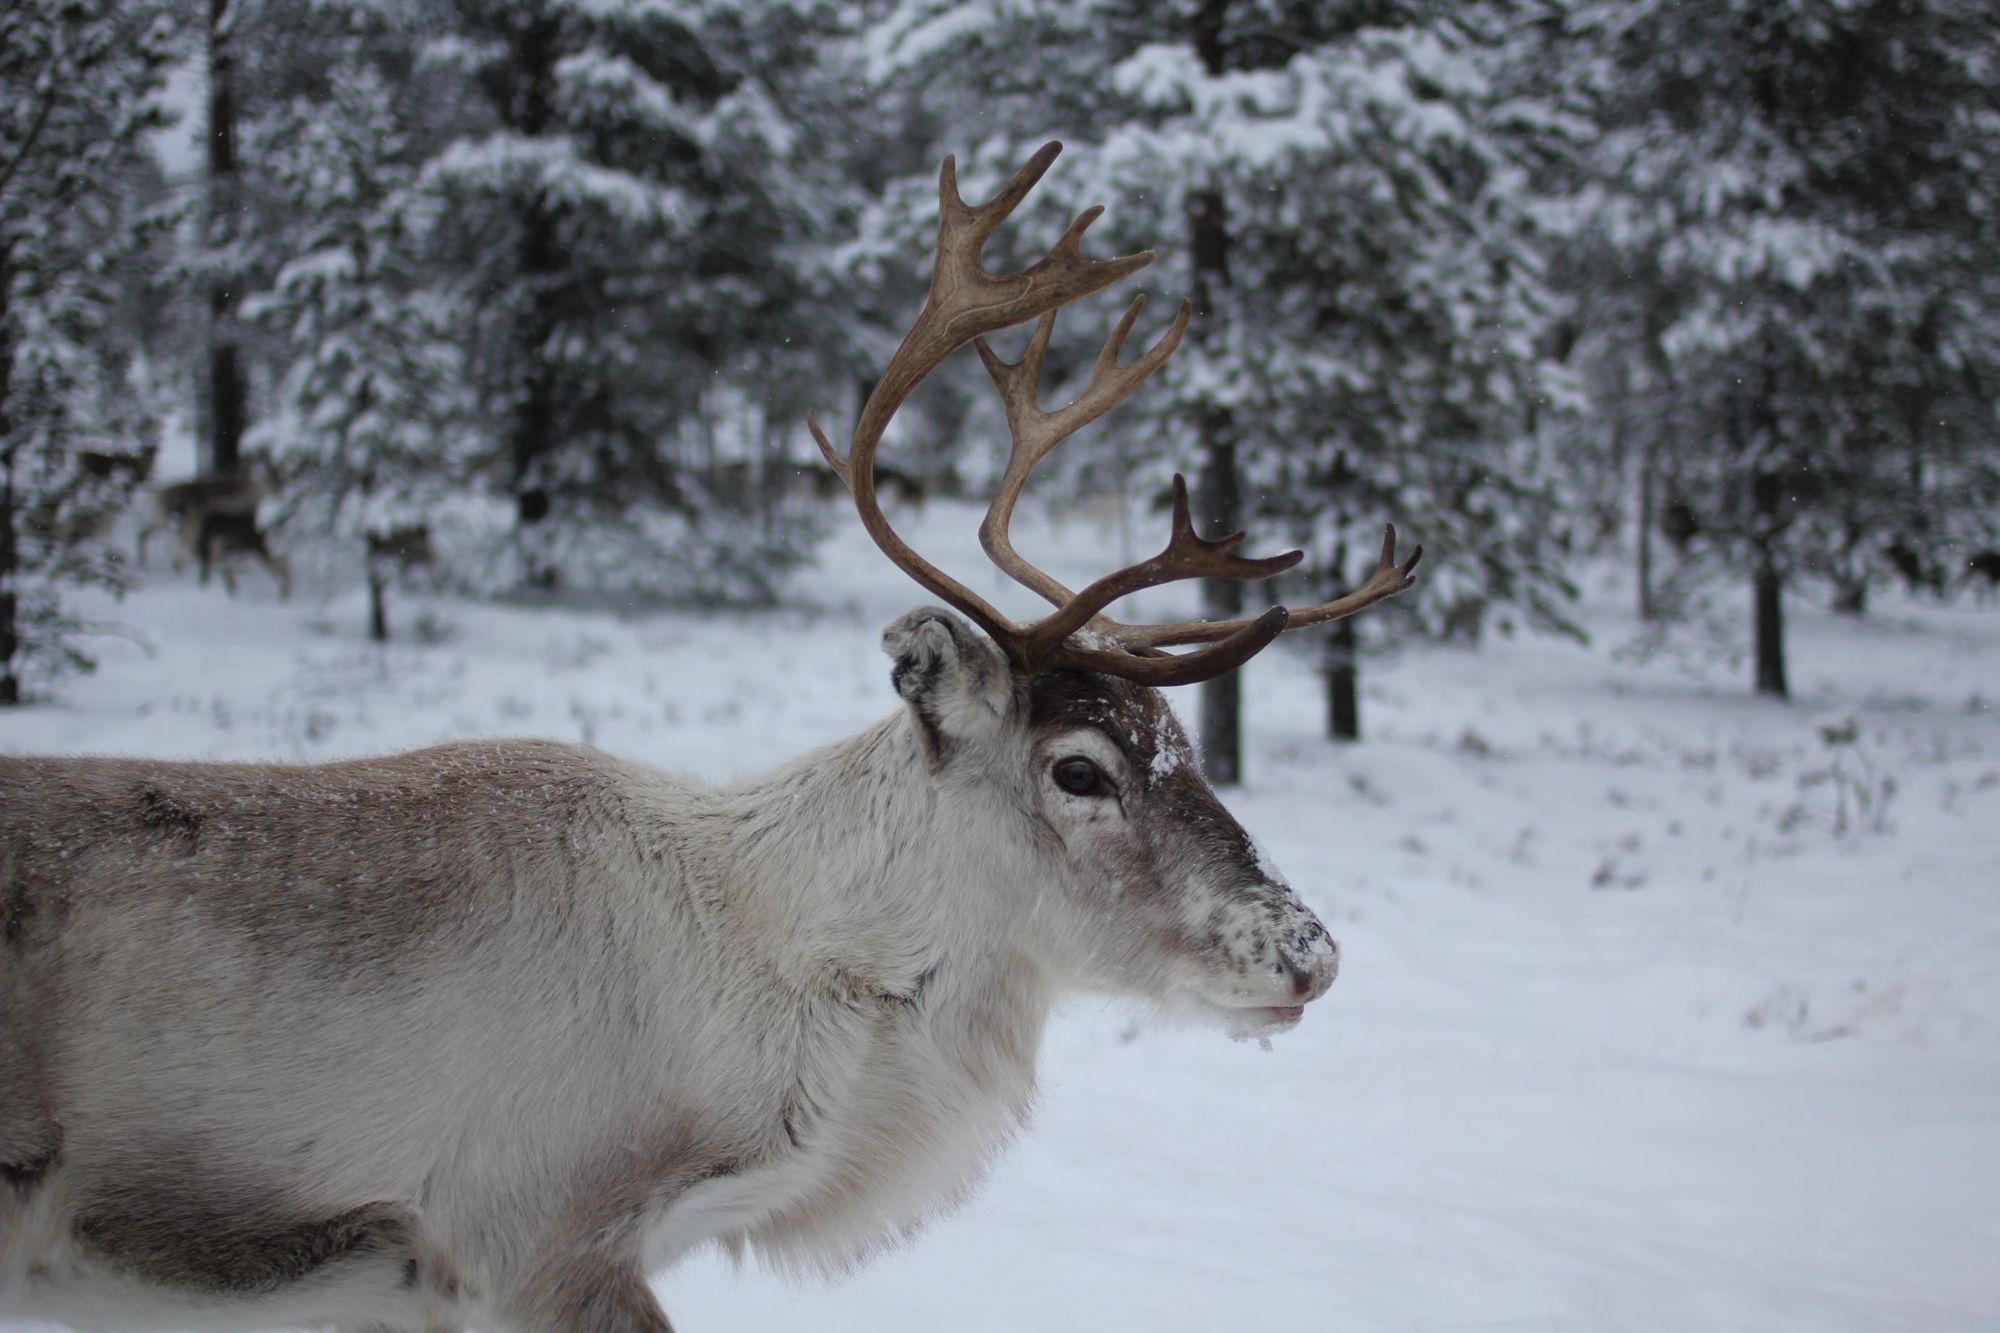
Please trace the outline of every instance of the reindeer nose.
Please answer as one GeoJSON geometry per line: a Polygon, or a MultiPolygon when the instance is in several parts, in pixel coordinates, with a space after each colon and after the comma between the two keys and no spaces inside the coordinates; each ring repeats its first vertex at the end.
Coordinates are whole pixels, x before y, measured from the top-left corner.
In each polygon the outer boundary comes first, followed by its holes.
{"type": "Polygon", "coordinates": [[[1299,964],[1287,963],[1296,997],[1302,1002],[1309,1002],[1325,994],[1336,978],[1339,968],[1339,945],[1317,923],[1309,933],[1308,950],[1299,964]]]}
{"type": "Polygon", "coordinates": [[[1337,957],[1323,966],[1290,969],[1295,997],[1302,1003],[1317,999],[1329,990],[1337,975],[1337,957]]]}

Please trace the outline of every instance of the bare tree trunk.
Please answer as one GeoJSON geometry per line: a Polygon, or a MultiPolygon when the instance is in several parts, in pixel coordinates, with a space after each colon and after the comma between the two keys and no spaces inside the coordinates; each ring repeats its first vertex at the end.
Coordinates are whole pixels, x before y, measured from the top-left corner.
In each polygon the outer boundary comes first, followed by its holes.
{"type": "Polygon", "coordinates": [[[1860,618],[1866,616],[1869,587],[1866,549],[1867,535],[1859,518],[1850,511],[1843,517],[1841,541],[1830,576],[1833,594],[1830,608],[1836,613],[1848,617],[1860,618]]]}
{"type": "Polygon", "coordinates": [[[368,575],[370,618],[370,639],[377,643],[389,642],[389,631],[386,613],[386,593],[385,580],[380,572],[371,568],[368,575]]]}
{"type": "MultiPolygon", "coordinates": [[[[18,602],[15,586],[19,565],[13,511],[15,502],[11,460],[0,463],[0,706],[18,705],[21,701],[21,687],[15,660],[21,646],[18,634],[18,602]]],[[[0,435],[6,430],[4,414],[0,412],[0,435]]]]}
{"type": "MultiPolygon", "coordinates": [[[[1215,336],[1215,303],[1228,282],[1229,235],[1225,204],[1219,190],[1201,190],[1190,195],[1187,203],[1193,270],[1190,296],[1194,309],[1194,336],[1198,346],[1212,343],[1215,336]]],[[[1225,409],[1204,405],[1196,422],[1204,459],[1199,490],[1201,517],[1215,536],[1241,528],[1241,495],[1231,417],[1225,409]]],[[[1227,787],[1242,781],[1240,670],[1207,680],[1200,687],[1200,739],[1203,769],[1212,785],[1227,787]]],[[[1191,36],[1197,56],[1210,78],[1224,73],[1223,22],[1230,0],[1203,0],[1194,18],[1191,36]]],[[[1222,620],[1242,615],[1246,594],[1241,581],[1211,579],[1203,581],[1202,604],[1204,615],[1222,620]]]]}
{"type": "MultiPolygon", "coordinates": [[[[556,324],[550,281],[564,269],[565,259],[552,205],[540,195],[529,200],[522,222],[520,258],[521,278],[527,293],[528,311],[517,337],[517,347],[528,375],[510,426],[510,450],[518,520],[525,527],[548,517],[552,501],[546,489],[530,480],[536,463],[556,445],[559,384],[547,361],[556,324]]],[[[558,20],[544,18],[531,23],[517,35],[514,47],[514,74],[521,82],[519,97],[501,106],[503,124],[529,138],[545,134],[553,123],[554,70],[560,33],[558,20]]],[[[554,571],[542,572],[552,580],[554,571]]]]}
{"type": "Polygon", "coordinates": [[[1326,638],[1328,737],[1337,741],[1357,741],[1361,738],[1358,703],[1358,638],[1354,618],[1350,617],[1335,622],[1326,638]]]}
{"type": "Polygon", "coordinates": [[[1761,468],[1752,478],[1756,565],[1753,580],[1756,691],[1781,699],[1789,699],[1783,640],[1782,577],[1777,565],[1775,547],[1781,483],[1775,474],[1761,468]]]}
{"type": "Polygon", "coordinates": [[[1641,447],[1639,469],[1639,505],[1637,547],[1638,616],[1641,621],[1649,622],[1658,618],[1659,611],[1653,592],[1653,539],[1656,520],[1657,484],[1656,444],[1649,438],[1641,447]]]}
{"type": "MultiPolygon", "coordinates": [[[[1655,591],[1654,538],[1659,522],[1659,428],[1656,422],[1642,428],[1639,489],[1640,508],[1637,541],[1638,615],[1642,622],[1654,621],[1661,613],[1655,591]]],[[[1645,313],[1642,347],[1650,370],[1647,388],[1651,395],[1669,394],[1674,384],[1673,371],[1662,342],[1665,313],[1658,301],[1649,305],[1645,313]]],[[[1621,436],[1631,408],[1632,379],[1629,366],[1620,371],[1620,393],[1625,400],[1618,417],[1621,436]]]]}
{"type": "MultiPolygon", "coordinates": [[[[1203,771],[1214,786],[1234,786],[1242,780],[1240,679],[1243,673],[1239,669],[1207,680],[1200,687],[1200,735],[1203,771]]],[[[1226,413],[1204,413],[1205,465],[1201,485],[1203,518],[1215,534],[1234,532],[1241,526],[1241,505],[1234,445],[1225,439],[1226,413]],[[1223,417],[1221,423],[1211,422],[1210,417],[1223,417]]],[[[1206,618],[1227,619],[1242,615],[1245,603],[1244,584],[1236,580],[1211,579],[1203,581],[1202,606],[1206,618]]]]}
{"type": "Polygon", "coordinates": [[[14,462],[18,448],[10,410],[13,362],[8,303],[12,272],[11,256],[0,248],[0,707],[20,704],[21,690],[15,659],[21,647],[18,628],[18,599],[16,588],[20,565],[15,524],[14,462]]]}
{"type": "MultiPolygon", "coordinates": [[[[236,18],[233,0],[210,0],[208,39],[209,69],[208,244],[218,250],[228,242],[236,230],[239,198],[235,146],[235,122],[233,30],[236,18]]],[[[241,445],[247,418],[246,392],[238,342],[232,274],[214,285],[210,290],[209,369],[210,437],[209,470],[218,475],[241,471],[241,445]]]]}

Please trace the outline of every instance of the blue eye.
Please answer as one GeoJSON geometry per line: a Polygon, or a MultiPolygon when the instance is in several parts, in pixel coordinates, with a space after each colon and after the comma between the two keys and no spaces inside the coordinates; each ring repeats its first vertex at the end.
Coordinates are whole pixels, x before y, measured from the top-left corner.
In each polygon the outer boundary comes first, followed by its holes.
{"type": "Polygon", "coordinates": [[[1071,794],[1082,796],[1101,794],[1106,786],[1102,772],[1091,760],[1078,756],[1070,756],[1057,761],[1053,767],[1052,775],[1057,785],[1071,794]]]}

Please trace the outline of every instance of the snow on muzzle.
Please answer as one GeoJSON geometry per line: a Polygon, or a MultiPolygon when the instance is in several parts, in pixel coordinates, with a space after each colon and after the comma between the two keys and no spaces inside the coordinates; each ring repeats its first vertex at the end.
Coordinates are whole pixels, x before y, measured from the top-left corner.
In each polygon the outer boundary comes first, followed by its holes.
{"type": "Polygon", "coordinates": [[[1257,1035],[1294,1024],[1303,1016],[1304,1006],[1328,992],[1339,970],[1339,948],[1320,920],[1284,882],[1262,874],[1252,884],[1241,884],[1220,896],[1225,900],[1208,914],[1211,933],[1207,953],[1211,964],[1197,989],[1203,1002],[1227,1012],[1238,1035],[1257,1035]]]}

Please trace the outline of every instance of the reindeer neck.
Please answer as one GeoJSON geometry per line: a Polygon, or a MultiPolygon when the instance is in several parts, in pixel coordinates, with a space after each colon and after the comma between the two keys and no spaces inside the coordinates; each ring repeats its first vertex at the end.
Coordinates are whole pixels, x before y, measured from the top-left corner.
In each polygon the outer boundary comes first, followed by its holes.
{"type": "Polygon", "coordinates": [[[828,975],[889,997],[914,994],[948,973],[958,984],[984,991],[995,985],[1042,992],[1046,979],[1017,930],[1028,867],[1004,844],[998,820],[980,818],[976,801],[929,772],[908,714],[900,713],[859,735],[814,752],[775,772],[718,794],[713,814],[724,848],[729,890],[722,908],[755,940],[768,941],[791,956],[769,959],[795,977],[828,975]]]}

